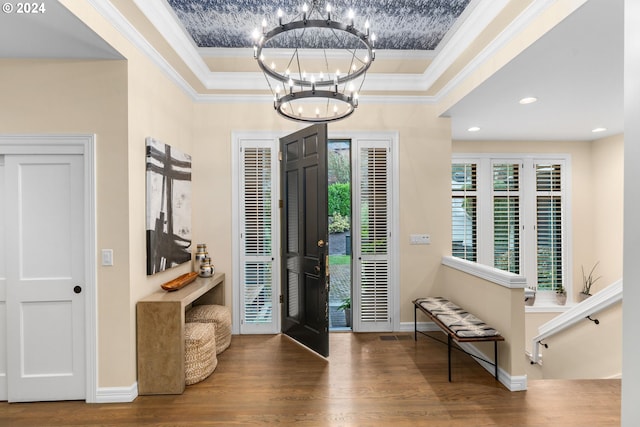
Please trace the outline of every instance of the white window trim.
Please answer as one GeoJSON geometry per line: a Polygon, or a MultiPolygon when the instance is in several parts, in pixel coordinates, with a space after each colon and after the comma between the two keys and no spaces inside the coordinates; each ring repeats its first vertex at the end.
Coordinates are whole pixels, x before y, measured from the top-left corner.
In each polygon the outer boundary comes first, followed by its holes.
{"type": "MultiPolygon", "coordinates": [[[[391,230],[392,236],[390,245],[391,263],[389,276],[391,325],[393,331],[400,331],[400,294],[399,253],[399,221],[395,220],[399,217],[399,132],[331,131],[327,134],[329,140],[348,139],[352,141],[352,150],[356,141],[374,141],[379,140],[390,141],[391,148],[392,166],[391,186],[393,194],[392,201],[392,225],[391,230]]],[[[279,152],[279,139],[294,131],[234,131],[231,136],[232,146],[232,253],[232,275],[226,279],[231,282],[233,315],[232,334],[240,334],[241,309],[240,286],[239,282],[240,274],[240,257],[241,243],[239,238],[240,224],[239,218],[240,214],[240,142],[246,140],[268,141],[273,144],[274,154],[279,152]]],[[[280,295],[280,255],[278,250],[275,250],[274,274],[277,279],[278,287],[274,290],[274,294],[280,295]]],[[[280,248],[280,220],[273,225],[278,241],[274,243],[274,248],[280,248]]],[[[278,303],[277,317],[277,332],[281,331],[281,317],[278,303]]],[[[278,167],[274,171],[279,180],[280,174],[280,162],[276,162],[278,167]]],[[[280,185],[275,192],[276,200],[280,199],[280,185]]]]}
{"type": "MultiPolygon", "coordinates": [[[[570,154],[561,153],[453,153],[451,163],[477,163],[477,224],[489,224],[484,227],[478,227],[477,242],[477,254],[478,264],[493,266],[493,244],[492,199],[491,164],[497,162],[519,162],[525,165],[521,170],[522,176],[521,183],[526,180],[531,181],[531,177],[524,174],[532,174],[526,165],[549,161],[561,161],[564,166],[562,170],[562,207],[564,214],[564,242],[563,247],[564,255],[564,268],[563,281],[567,294],[568,307],[573,299],[573,256],[572,245],[573,241],[572,224],[572,167],[570,154]]],[[[535,188],[533,195],[529,194],[532,189],[522,186],[521,193],[522,200],[521,219],[521,226],[529,227],[535,223],[535,188]]],[[[526,276],[531,269],[527,263],[531,264],[536,262],[535,256],[528,259],[527,253],[535,253],[535,239],[527,239],[527,233],[522,233],[520,242],[524,263],[521,273],[526,276]]],[[[536,291],[536,301],[534,307],[541,309],[560,307],[555,303],[554,291],[536,291]]],[[[531,307],[527,307],[527,311],[534,311],[531,307]]],[[[526,282],[531,283],[531,279],[526,282]]]]}
{"type": "MultiPolygon", "coordinates": [[[[273,154],[272,161],[276,164],[271,173],[279,183],[280,168],[277,159],[279,148],[279,139],[291,132],[252,132],[232,132],[232,270],[231,280],[233,316],[232,334],[240,334],[242,306],[242,294],[240,280],[242,266],[240,262],[242,249],[240,235],[241,230],[240,211],[240,189],[241,179],[240,174],[242,157],[241,152],[241,146],[244,141],[252,141],[269,146],[273,154]]],[[[273,223],[274,236],[273,247],[274,259],[273,268],[274,282],[273,297],[275,301],[279,301],[280,291],[280,257],[279,253],[280,243],[280,220],[273,223]]],[[[273,326],[272,333],[279,333],[281,329],[280,303],[273,305],[273,326]]],[[[273,190],[272,198],[276,201],[280,199],[280,185],[273,190]]],[[[277,203],[272,204],[276,207],[277,203]]]]}
{"type": "MultiPolygon", "coordinates": [[[[391,320],[390,329],[394,331],[400,331],[400,285],[399,262],[399,222],[396,218],[399,218],[399,136],[398,132],[377,132],[355,131],[329,131],[328,140],[351,140],[352,158],[352,171],[354,170],[360,144],[365,141],[384,141],[390,143],[391,169],[390,183],[391,193],[391,225],[390,229],[391,235],[389,247],[390,259],[389,284],[389,304],[391,320]]],[[[364,332],[358,329],[360,323],[353,321],[353,332],[364,332]]]]}

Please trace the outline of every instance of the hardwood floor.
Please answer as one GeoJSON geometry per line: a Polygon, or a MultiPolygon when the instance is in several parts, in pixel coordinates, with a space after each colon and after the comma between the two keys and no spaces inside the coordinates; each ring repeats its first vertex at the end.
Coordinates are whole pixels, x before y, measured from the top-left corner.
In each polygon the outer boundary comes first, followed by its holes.
{"type": "Polygon", "coordinates": [[[390,340],[381,340],[381,334],[331,333],[331,357],[326,360],[306,350],[284,336],[234,336],[230,348],[220,355],[216,371],[205,381],[188,387],[183,395],[157,396],[141,396],[129,404],[86,404],[82,402],[0,403],[0,426],[185,426],[189,425],[254,426],[286,425],[307,426],[542,426],[620,426],[620,380],[531,380],[527,392],[509,392],[466,354],[453,352],[453,383],[447,381],[446,346],[421,336],[415,344],[412,334],[398,334],[390,340]]]}

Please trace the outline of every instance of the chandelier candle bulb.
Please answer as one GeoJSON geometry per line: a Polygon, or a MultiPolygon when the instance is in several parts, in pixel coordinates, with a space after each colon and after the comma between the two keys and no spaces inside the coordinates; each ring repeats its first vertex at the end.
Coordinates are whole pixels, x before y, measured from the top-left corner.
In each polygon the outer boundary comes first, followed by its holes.
{"type": "Polygon", "coordinates": [[[330,4],[327,4],[326,6],[327,16],[327,20],[330,21],[331,21],[331,14],[332,8],[330,4]]]}
{"type": "Polygon", "coordinates": [[[283,13],[282,9],[278,9],[277,14],[279,25],[282,26],[282,23],[283,13]]]}
{"type": "Polygon", "coordinates": [[[350,9],[348,13],[348,17],[350,21],[350,26],[353,27],[354,27],[354,22],[355,14],[353,10],[354,9],[350,9]]]}

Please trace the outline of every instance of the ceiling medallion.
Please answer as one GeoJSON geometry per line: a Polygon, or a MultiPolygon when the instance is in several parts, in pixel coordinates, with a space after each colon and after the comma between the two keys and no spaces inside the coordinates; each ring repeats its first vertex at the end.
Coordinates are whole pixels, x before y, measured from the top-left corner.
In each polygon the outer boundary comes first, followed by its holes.
{"type": "Polygon", "coordinates": [[[322,11],[318,0],[314,0],[309,7],[305,2],[299,14],[286,24],[283,20],[284,13],[280,8],[277,12],[277,25],[271,30],[267,30],[267,19],[262,20],[262,31],[254,30],[254,56],[263,72],[274,97],[274,109],[281,115],[291,120],[319,123],[335,121],[350,116],[358,105],[358,94],[366,77],[366,73],[375,57],[375,34],[371,31],[368,19],[364,24],[364,32],[355,27],[355,12],[351,9],[346,12],[347,24],[334,19],[345,11],[338,13],[328,2],[322,11]]]}

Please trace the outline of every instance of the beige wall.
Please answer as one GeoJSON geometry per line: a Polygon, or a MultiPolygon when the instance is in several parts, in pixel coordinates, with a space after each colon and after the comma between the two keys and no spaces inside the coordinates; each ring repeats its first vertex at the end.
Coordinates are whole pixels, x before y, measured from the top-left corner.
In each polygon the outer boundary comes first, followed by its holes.
{"type": "MultiPolygon", "coordinates": [[[[442,256],[448,253],[450,244],[450,210],[448,182],[450,163],[450,120],[435,117],[433,107],[422,105],[372,105],[362,104],[350,119],[330,125],[329,132],[348,137],[352,131],[397,131],[399,136],[400,226],[400,291],[401,321],[409,322],[413,320],[411,296],[427,294],[435,278],[442,256]],[[432,240],[431,246],[408,245],[410,233],[430,233],[432,240]]],[[[194,232],[196,240],[208,243],[214,264],[218,270],[227,273],[227,304],[231,303],[232,262],[231,245],[231,188],[232,182],[231,165],[232,131],[280,131],[284,134],[299,129],[298,125],[280,118],[274,112],[271,105],[249,104],[197,104],[195,110],[195,156],[198,161],[194,161],[194,232]]]]}
{"type": "MultiPolygon", "coordinates": [[[[511,376],[520,376],[525,375],[524,349],[524,294],[522,289],[510,289],[490,282],[446,266],[441,265],[439,271],[438,278],[431,294],[445,297],[472,313],[499,331],[505,338],[504,342],[498,344],[499,358],[499,366],[511,376]]],[[[493,343],[479,343],[474,345],[483,353],[489,356],[493,354],[493,343]]]]}
{"type": "Polygon", "coordinates": [[[131,385],[132,361],[129,346],[130,319],[128,315],[129,303],[129,203],[127,199],[128,173],[126,166],[128,154],[127,119],[127,65],[125,61],[61,61],[39,60],[1,60],[0,65],[0,91],[3,95],[0,105],[0,133],[53,134],[96,134],[96,157],[97,247],[114,249],[114,267],[98,267],[97,278],[100,384],[131,385]]]}
{"type": "Polygon", "coordinates": [[[592,294],[601,290],[610,284],[622,278],[623,236],[624,176],[624,138],[622,134],[613,137],[592,141],[592,182],[593,194],[590,200],[593,217],[593,245],[594,251],[591,259],[584,262],[585,270],[590,269],[595,263],[599,261],[595,274],[601,277],[592,289],[592,294]]]}
{"type": "Polygon", "coordinates": [[[542,348],[543,364],[541,368],[542,378],[557,378],[580,379],[621,377],[622,369],[622,303],[619,303],[592,316],[600,321],[598,325],[586,319],[572,327],[544,340],[549,348],[542,348]]]}

